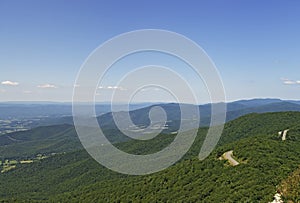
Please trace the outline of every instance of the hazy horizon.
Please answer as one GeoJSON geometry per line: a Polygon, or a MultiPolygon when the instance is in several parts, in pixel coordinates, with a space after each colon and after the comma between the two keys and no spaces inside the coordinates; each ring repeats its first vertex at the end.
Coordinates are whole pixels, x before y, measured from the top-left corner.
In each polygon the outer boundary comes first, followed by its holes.
{"type": "MultiPolygon", "coordinates": [[[[72,103],[72,101],[0,101],[0,104],[60,104],[71,105],[72,103]]],[[[231,100],[226,100],[226,103],[229,103],[241,101],[261,100],[272,100],[291,101],[300,101],[300,99],[292,99],[272,98],[241,98],[243,99],[231,100]]],[[[138,102],[128,103],[131,105],[140,104],[163,104],[176,103],[178,102],[170,101],[155,102],[151,102],[141,101],[143,102],[138,102]]],[[[108,105],[112,103],[111,101],[104,101],[100,102],[95,102],[96,105],[102,105],[100,104],[108,105]]],[[[113,104],[119,105],[123,105],[128,104],[127,102],[114,102],[113,104]]],[[[209,103],[199,103],[196,105],[203,105],[211,103],[212,102],[207,102],[209,103]]],[[[76,102],[84,104],[86,103],[90,104],[92,102],[76,102]]],[[[185,104],[193,104],[191,103],[182,103],[185,104]]]]}

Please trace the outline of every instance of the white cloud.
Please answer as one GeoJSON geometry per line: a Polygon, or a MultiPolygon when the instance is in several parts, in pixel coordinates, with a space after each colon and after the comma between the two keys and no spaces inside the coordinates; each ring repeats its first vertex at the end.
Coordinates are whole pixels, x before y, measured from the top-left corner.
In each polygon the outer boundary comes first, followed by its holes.
{"type": "Polygon", "coordinates": [[[100,86],[97,88],[104,90],[119,90],[123,91],[127,89],[119,86],[108,86],[106,87],[100,86]]]}
{"type": "Polygon", "coordinates": [[[0,93],[5,93],[6,91],[7,90],[1,89],[0,88],[0,93]]]}
{"type": "Polygon", "coordinates": [[[295,81],[287,80],[282,82],[287,85],[293,85],[297,83],[295,81]]]}
{"type": "Polygon", "coordinates": [[[300,80],[292,80],[285,78],[281,78],[281,79],[283,82],[283,84],[288,85],[299,85],[300,84],[300,80]]]}
{"type": "Polygon", "coordinates": [[[58,87],[52,84],[44,84],[36,86],[39,88],[44,88],[42,89],[49,88],[58,88],[58,87]]]}
{"type": "Polygon", "coordinates": [[[23,91],[24,94],[31,94],[33,92],[31,91],[23,91]]]}
{"type": "Polygon", "coordinates": [[[18,82],[8,81],[4,81],[0,83],[3,85],[14,86],[16,86],[20,84],[18,82]]]}

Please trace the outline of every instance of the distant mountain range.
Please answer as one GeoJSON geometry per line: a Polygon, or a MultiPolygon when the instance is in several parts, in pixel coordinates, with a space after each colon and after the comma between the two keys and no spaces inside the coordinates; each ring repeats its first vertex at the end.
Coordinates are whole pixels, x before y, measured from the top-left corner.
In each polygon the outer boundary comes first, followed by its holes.
{"type": "MultiPolygon", "coordinates": [[[[58,153],[82,148],[73,125],[73,118],[69,116],[61,117],[51,117],[40,120],[35,123],[32,123],[32,130],[12,133],[0,136],[0,146],[5,146],[5,148],[1,148],[0,153],[2,158],[7,157],[13,158],[15,156],[31,156],[37,153],[48,153],[53,151],[58,153]],[[60,134],[64,131],[63,135],[60,134]]],[[[277,99],[255,99],[253,100],[244,100],[232,102],[227,104],[227,122],[235,119],[247,114],[256,113],[276,112],[295,111],[300,111],[300,104],[296,101],[284,101],[277,99]]],[[[160,126],[163,134],[169,134],[177,131],[180,126],[180,111],[179,104],[170,103],[168,104],[157,104],[134,110],[129,112],[129,114],[134,124],[142,129],[142,130],[137,130],[136,126],[129,126],[124,130],[133,132],[136,131],[142,136],[148,133],[143,130],[147,125],[151,125],[148,113],[153,106],[159,106],[163,108],[167,115],[167,124],[164,126],[160,126]]],[[[118,143],[131,140],[130,138],[123,134],[114,123],[113,117],[111,112],[98,116],[98,121],[108,139],[113,143],[118,143]]],[[[200,105],[199,109],[201,116],[201,121],[200,126],[204,127],[209,125],[210,121],[211,105],[208,104],[204,105],[200,105]]],[[[183,104],[186,108],[195,107],[189,104],[183,104]]],[[[115,113],[118,114],[127,114],[127,112],[120,111],[115,113]]],[[[86,120],[86,126],[89,122],[89,119],[86,120]]],[[[52,107],[60,109],[60,106],[52,107]]],[[[35,104],[29,107],[34,108],[35,104]]]]}
{"type": "MultiPolygon", "coordinates": [[[[244,115],[252,113],[282,112],[287,111],[300,111],[300,102],[296,101],[285,101],[278,99],[255,99],[251,100],[243,100],[227,103],[226,121],[230,121],[244,115]]],[[[179,104],[171,103],[167,104],[158,104],[135,110],[129,112],[133,123],[139,126],[146,126],[150,125],[149,113],[152,107],[156,106],[160,106],[165,110],[167,117],[169,129],[166,129],[165,132],[174,131],[178,129],[179,122],[181,117],[179,104]]],[[[200,122],[200,126],[207,126],[210,124],[211,114],[211,104],[207,104],[203,105],[199,105],[200,122]]],[[[115,128],[112,114],[111,112],[102,115],[98,117],[99,123],[102,127],[111,128],[115,128]]],[[[190,104],[182,104],[180,105],[187,109],[190,107],[191,109],[195,107],[190,104]]],[[[115,114],[127,114],[127,112],[118,112],[115,114]]]]}
{"type": "MultiPolygon", "coordinates": [[[[68,124],[73,125],[72,111],[72,107],[70,103],[64,104],[55,103],[51,104],[28,104],[0,103],[0,119],[19,117],[27,118],[38,117],[40,118],[36,121],[32,121],[29,127],[32,128],[39,126],[55,125],[68,124]]],[[[284,112],[285,111],[300,111],[300,101],[273,99],[252,99],[250,100],[241,100],[227,103],[226,121],[229,121],[250,113],[284,112]]],[[[173,103],[162,103],[158,104],[148,103],[142,103],[140,104],[134,104],[129,107],[130,110],[129,114],[134,124],[141,127],[146,127],[150,125],[149,113],[152,107],[157,106],[161,107],[165,110],[167,117],[167,123],[168,127],[163,130],[164,133],[169,133],[178,130],[181,116],[179,104],[173,103]]],[[[95,108],[100,126],[106,129],[117,129],[114,122],[110,104],[97,104],[95,108]]],[[[199,126],[209,126],[211,118],[211,104],[198,105],[201,121],[199,126]]],[[[129,113],[125,111],[127,109],[125,104],[120,104],[116,106],[114,114],[123,117],[129,113]]],[[[180,105],[187,109],[194,109],[196,105],[188,104],[182,104],[180,105]]],[[[86,119],[87,126],[90,119],[86,119]]]]}

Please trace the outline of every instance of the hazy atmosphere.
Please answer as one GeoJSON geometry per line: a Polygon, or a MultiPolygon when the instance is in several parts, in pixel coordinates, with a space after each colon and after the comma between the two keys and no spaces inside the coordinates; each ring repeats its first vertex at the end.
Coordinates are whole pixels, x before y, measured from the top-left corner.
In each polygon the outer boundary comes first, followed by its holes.
{"type": "MultiPolygon", "coordinates": [[[[58,1],[30,1],[1,0],[0,5],[0,59],[0,101],[71,101],[75,80],[81,66],[90,53],[100,45],[111,38],[122,33],[140,29],[160,29],[169,30],[184,35],[194,41],[203,48],[215,64],[221,76],[226,92],[227,100],[231,101],[246,98],[254,98],[261,97],[268,98],[299,99],[300,81],[300,54],[299,1],[187,1],[58,1]]],[[[202,103],[207,101],[207,95],[205,87],[201,82],[193,79],[193,75],[185,71],[186,67],[174,59],[169,59],[160,55],[148,53],[135,56],[116,65],[107,76],[100,87],[102,95],[97,97],[97,101],[109,101],[109,96],[113,90],[126,92],[131,87],[117,87],[116,82],[120,76],[118,70],[129,70],[143,65],[156,64],[168,66],[183,75],[199,90],[198,95],[202,103]]],[[[148,91],[143,91],[135,98],[135,102],[152,101],[172,101],[167,94],[159,93],[154,87],[148,91]]]]}

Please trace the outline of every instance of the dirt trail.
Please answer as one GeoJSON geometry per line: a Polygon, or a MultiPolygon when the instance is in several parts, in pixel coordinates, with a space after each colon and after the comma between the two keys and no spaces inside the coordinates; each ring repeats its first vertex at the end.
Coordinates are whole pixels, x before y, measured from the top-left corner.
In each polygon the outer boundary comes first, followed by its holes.
{"type": "Polygon", "coordinates": [[[285,141],[286,139],[287,134],[289,130],[289,129],[285,130],[284,129],[282,137],[282,141],[285,141]]]}
{"type": "Polygon", "coordinates": [[[226,160],[228,160],[231,165],[234,166],[239,165],[239,161],[238,163],[235,159],[234,160],[232,156],[233,154],[233,150],[230,151],[226,152],[225,152],[222,157],[226,160]]]}
{"type": "Polygon", "coordinates": [[[283,203],[282,199],[281,198],[281,194],[277,193],[274,195],[274,200],[271,202],[268,203],[283,203]]]}

